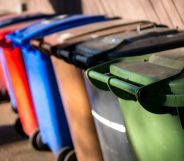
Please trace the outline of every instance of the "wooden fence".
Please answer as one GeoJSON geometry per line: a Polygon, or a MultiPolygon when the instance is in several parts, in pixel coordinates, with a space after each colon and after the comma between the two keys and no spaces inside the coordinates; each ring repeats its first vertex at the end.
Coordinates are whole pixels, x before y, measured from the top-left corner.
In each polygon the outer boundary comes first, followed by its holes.
{"type": "Polygon", "coordinates": [[[15,2],[22,2],[27,3],[28,9],[34,11],[43,11],[53,13],[51,12],[66,13],[74,13],[97,14],[106,14],[112,16],[120,16],[124,18],[139,19],[144,19],[166,24],[173,28],[177,27],[184,30],[184,0],[13,0],[15,1],[9,0],[0,0],[0,9],[7,7],[14,9],[15,2]]]}

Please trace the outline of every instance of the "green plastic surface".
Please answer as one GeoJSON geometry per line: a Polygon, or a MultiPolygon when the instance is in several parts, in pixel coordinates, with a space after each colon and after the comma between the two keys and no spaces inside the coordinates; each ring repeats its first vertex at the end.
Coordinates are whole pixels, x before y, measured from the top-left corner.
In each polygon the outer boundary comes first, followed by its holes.
{"type": "Polygon", "coordinates": [[[138,161],[184,161],[184,131],[181,125],[179,117],[168,114],[159,115],[151,113],[142,108],[140,104],[136,101],[119,99],[121,109],[124,119],[129,140],[132,146],[138,161]]]}
{"type": "Polygon", "coordinates": [[[181,49],[183,54],[175,54],[176,50],[172,50],[174,56],[176,61],[172,61],[171,59],[165,59],[165,56],[153,56],[150,60],[150,55],[140,56],[142,57],[128,57],[94,67],[88,70],[87,73],[89,80],[98,88],[105,90],[111,90],[115,95],[119,97],[119,101],[126,128],[127,134],[133,150],[136,156],[138,161],[184,161],[184,131],[178,111],[182,110],[184,106],[184,75],[182,72],[184,65],[183,59],[184,49],[181,49]],[[139,103],[139,90],[150,84],[152,84],[147,90],[145,94],[146,101],[150,103],[146,105],[146,108],[139,103]],[[141,68],[138,62],[147,63],[149,60],[152,64],[147,66],[146,72],[138,73],[141,68]],[[124,68],[128,64],[136,64],[137,68],[131,71],[124,68]],[[174,114],[162,112],[161,108],[167,108],[168,107],[177,113],[174,114]],[[153,73],[148,70],[152,65],[156,65],[153,73]],[[157,73],[157,67],[162,67],[161,73],[157,73]]]}

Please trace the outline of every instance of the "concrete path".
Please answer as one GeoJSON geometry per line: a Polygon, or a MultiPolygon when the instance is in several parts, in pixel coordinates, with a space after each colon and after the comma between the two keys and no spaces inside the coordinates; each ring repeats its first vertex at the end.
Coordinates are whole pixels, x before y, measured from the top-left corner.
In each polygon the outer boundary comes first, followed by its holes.
{"type": "Polygon", "coordinates": [[[0,104],[0,161],[54,161],[55,159],[51,152],[39,152],[34,150],[31,146],[28,139],[24,138],[16,133],[14,129],[14,124],[17,117],[17,115],[13,113],[10,107],[10,104],[8,103],[3,103],[5,104],[0,104]]]}

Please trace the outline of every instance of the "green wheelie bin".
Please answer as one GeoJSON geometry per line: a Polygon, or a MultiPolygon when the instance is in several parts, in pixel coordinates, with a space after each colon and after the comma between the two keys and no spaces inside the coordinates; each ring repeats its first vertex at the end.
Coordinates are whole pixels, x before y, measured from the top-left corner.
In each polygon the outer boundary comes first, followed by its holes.
{"type": "Polygon", "coordinates": [[[184,133],[184,91],[184,75],[183,71],[184,67],[184,48],[174,49],[140,56],[126,57],[94,67],[88,70],[87,74],[90,81],[99,89],[108,91],[109,90],[117,96],[119,101],[120,109],[126,130],[130,145],[134,154],[135,160],[142,161],[184,161],[184,155],[183,151],[184,147],[184,139],[183,141],[184,133]]]}

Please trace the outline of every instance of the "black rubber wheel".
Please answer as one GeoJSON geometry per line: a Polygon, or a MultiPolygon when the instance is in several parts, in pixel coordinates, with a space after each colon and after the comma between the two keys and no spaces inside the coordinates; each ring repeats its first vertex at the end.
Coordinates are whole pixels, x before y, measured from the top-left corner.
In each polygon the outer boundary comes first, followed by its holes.
{"type": "Polygon", "coordinates": [[[40,151],[44,151],[49,150],[49,149],[47,145],[43,143],[39,130],[37,130],[31,135],[30,140],[30,142],[33,148],[40,151]]]}
{"type": "Polygon", "coordinates": [[[69,152],[66,156],[64,160],[65,161],[77,161],[76,155],[74,150],[73,150],[69,152]]]}
{"type": "Polygon", "coordinates": [[[15,130],[17,133],[18,134],[24,137],[28,137],[24,131],[20,120],[18,117],[15,122],[15,126],[14,124],[15,130]]]}
{"type": "Polygon", "coordinates": [[[57,157],[56,161],[64,161],[65,158],[70,151],[72,151],[73,148],[69,147],[66,147],[62,148],[57,157]]]}

